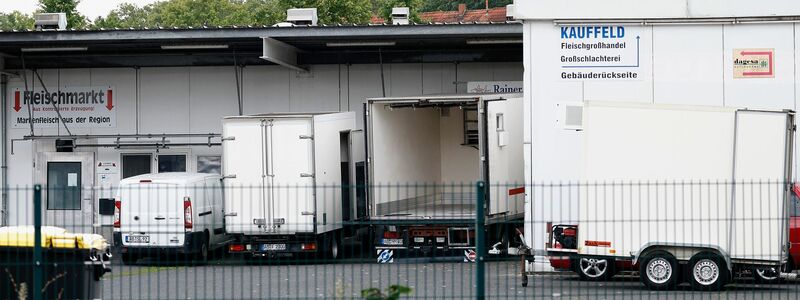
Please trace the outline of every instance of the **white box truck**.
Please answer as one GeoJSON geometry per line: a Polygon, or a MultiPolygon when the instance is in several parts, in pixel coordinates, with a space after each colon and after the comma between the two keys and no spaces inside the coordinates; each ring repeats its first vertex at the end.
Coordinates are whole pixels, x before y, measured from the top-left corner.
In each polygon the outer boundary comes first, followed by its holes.
{"type": "Polygon", "coordinates": [[[651,289],[666,289],[674,287],[686,271],[685,279],[696,289],[720,289],[736,271],[768,266],[779,266],[786,261],[788,246],[788,207],[791,184],[794,125],[794,111],[753,110],[722,107],[587,101],[584,105],[582,118],[584,182],[580,190],[577,256],[618,260],[630,260],[639,265],[640,280],[651,289]]]}
{"type": "Polygon", "coordinates": [[[405,255],[465,255],[465,259],[475,260],[476,183],[481,180],[487,183],[484,208],[488,230],[487,241],[493,252],[505,252],[513,236],[513,222],[521,220],[524,203],[524,176],[522,158],[522,107],[521,95],[443,95],[408,97],[370,98],[365,105],[369,212],[378,263],[392,262],[395,257],[405,255]]]}
{"type": "Polygon", "coordinates": [[[363,166],[363,160],[356,158],[362,153],[363,135],[356,129],[355,114],[351,112],[335,113],[291,113],[225,117],[223,121],[223,168],[226,212],[225,217],[227,232],[236,239],[229,247],[229,252],[246,254],[248,258],[293,256],[301,254],[324,254],[331,258],[340,256],[341,239],[345,222],[365,217],[366,207],[364,199],[355,192],[355,181],[362,177],[355,171],[358,166],[363,166]]]}

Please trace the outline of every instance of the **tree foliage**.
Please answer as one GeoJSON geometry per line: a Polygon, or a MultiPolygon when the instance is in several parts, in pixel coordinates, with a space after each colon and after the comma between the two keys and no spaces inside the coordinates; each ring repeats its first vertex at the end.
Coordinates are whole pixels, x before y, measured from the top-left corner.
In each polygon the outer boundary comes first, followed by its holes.
{"type": "MultiPolygon", "coordinates": [[[[368,24],[372,16],[377,15],[389,21],[392,7],[409,7],[411,14],[410,19],[414,22],[421,22],[418,12],[442,10],[458,10],[458,3],[465,3],[468,9],[482,9],[485,5],[485,0],[165,0],[142,6],[130,3],[123,3],[103,17],[99,17],[91,22],[76,10],[80,0],[39,0],[39,8],[36,12],[63,12],[67,14],[68,28],[126,28],[184,27],[270,25],[283,21],[286,17],[286,9],[293,8],[316,7],[318,11],[319,24],[368,24]]],[[[33,29],[33,19],[31,15],[15,11],[8,13],[0,13],[0,29],[5,30],[33,29]]],[[[511,4],[514,0],[489,0],[490,8],[511,4]]]]}
{"type": "Polygon", "coordinates": [[[31,15],[25,14],[18,11],[14,11],[8,14],[0,13],[0,30],[6,31],[17,30],[32,29],[34,26],[34,21],[31,15]]]}
{"type": "Polygon", "coordinates": [[[77,6],[80,2],[80,0],[39,0],[39,8],[38,12],[47,13],[58,13],[62,12],[66,14],[67,20],[67,28],[74,28],[78,29],[86,27],[88,23],[87,19],[77,11],[77,6]]]}

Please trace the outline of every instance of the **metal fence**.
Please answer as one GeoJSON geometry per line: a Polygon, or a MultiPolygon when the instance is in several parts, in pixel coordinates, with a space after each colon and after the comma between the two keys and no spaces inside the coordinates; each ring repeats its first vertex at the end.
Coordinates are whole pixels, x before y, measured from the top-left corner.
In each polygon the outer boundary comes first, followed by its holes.
{"type": "Polygon", "coordinates": [[[0,228],[0,299],[62,299],[85,298],[124,299],[221,298],[401,298],[448,299],[479,298],[757,298],[796,299],[800,294],[793,271],[800,261],[800,189],[786,182],[651,182],[561,183],[521,185],[515,183],[393,184],[366,186],[319,185],[315,186],[223,186],[220,182],[153,179],[113,187],[30,187],[6,189],[9,226],[0,228]],[[107,249],[97,237],[105,238],[107,249]]]}

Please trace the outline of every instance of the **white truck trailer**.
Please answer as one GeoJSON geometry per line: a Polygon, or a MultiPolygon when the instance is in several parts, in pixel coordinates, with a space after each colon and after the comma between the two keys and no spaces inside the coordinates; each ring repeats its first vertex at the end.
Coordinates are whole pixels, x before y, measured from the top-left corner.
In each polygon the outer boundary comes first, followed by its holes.
{"type": "Polygon", "coordinates": [[[341,256],[341,240],[345,223],[366,215],[365,197],[358,197],[355,191],[356,180],[364,177],[356,172],[357,167],[363,170],[363,141],[362,133],[356,130],[355,112],[336,113],[293,113],[227,117],[223,119],[223,168],[225,195],[225,223],[227,232],[235,237],[235,242],[228,247],[230,253],[242,253],[249,257],[278,257],[305,254],[323,254],[330,259],[341,256]]]}
{"type": "Polygon", "coordinates": [[[375,98],[367,99],[365,113],[370,221],[373,225],[374,243],[379,263],[392,262],[393,258],[405,255],[465,255],[466,259],[475,260],[476,182],[481,181],[487,182],[485,212],[488,230],[487,243],[496,252],[505,252],[513,235],[513,222],[521,220],[524,203],[522,156],[522,107],[521,94],[505,95],[463,95],[375,98]]]}
{"type": "Polygon", "coordinates": [[[633,260],[634,264],[638,263],[642,282],[652,289],[668,289],[679,283],[682,272],[686,271],[686,279],[697,289],[719,289],[729,281],[734,271],[762,266],[779,266],[786,262],[788,247],[788,210],[791,187],[794,111],[749,110],[726,107],[671,105],[588,101],[583,106],[583,157],[585,185],[580,188],[578,251],[580,257],[633,260]]]}

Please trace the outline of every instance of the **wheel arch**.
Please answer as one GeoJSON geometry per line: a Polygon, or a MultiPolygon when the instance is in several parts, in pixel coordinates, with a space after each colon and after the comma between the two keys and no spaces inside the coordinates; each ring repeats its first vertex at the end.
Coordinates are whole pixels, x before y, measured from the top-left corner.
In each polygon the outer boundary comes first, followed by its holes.
{"type": "Polygon", "coordinates": [[[633,264],[638,263],[640,258],[655,251],[664,251],[669,253],[675,257],[679,261],[688,261],[695,255],[702,252],[710,252],[722,257],[727,267],[728,271],[733,271],[733,265],[730,255],[719,246],[710,244],[687,244],[679,243],[657,242],[652,242],[644,245],[633,256],[633,264]]]}

